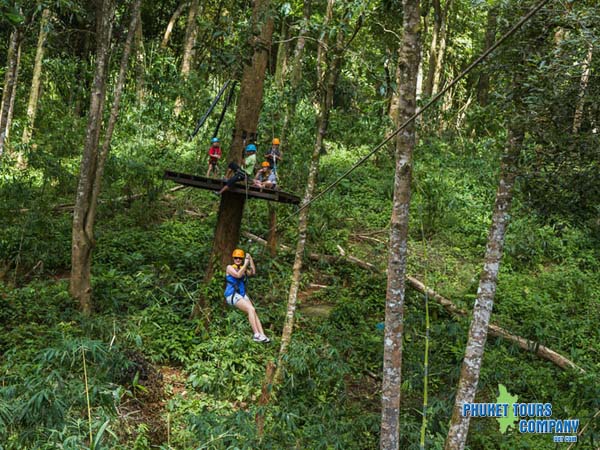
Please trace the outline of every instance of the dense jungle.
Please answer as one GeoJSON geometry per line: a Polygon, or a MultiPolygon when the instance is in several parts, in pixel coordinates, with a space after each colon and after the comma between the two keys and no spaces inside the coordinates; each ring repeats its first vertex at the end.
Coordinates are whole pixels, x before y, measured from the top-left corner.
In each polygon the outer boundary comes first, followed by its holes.
{"type": "Polygon", "coordinates": [[[122,0],[0,0],[0,450],[35,449],[600,449],[600,8],[596,0],[122,0]],[[508,414],[493,413],[467,414],[468,406],[508,404],[508,414]],[[577,425],[571,429],[546,429],[550,420],[577,425]],[[543,405],[516,415],[511,404],[543,405]]]}

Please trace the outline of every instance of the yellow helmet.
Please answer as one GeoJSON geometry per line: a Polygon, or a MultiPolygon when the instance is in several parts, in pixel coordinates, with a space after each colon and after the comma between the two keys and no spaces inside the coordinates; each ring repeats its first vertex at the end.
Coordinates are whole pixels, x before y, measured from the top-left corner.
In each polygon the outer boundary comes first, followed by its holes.
{"type": "Polygon", "coordinates": [[[270,167],[270,163],[266,161],[264,161],[261,163],[261,167],[266,168],[270,167]]]}
{"type": "Polygon", "coordinates": [[[244,258],[245,254],[245,253],[243,250],[239,249],[235,249],[232,254],[232,257],[235,258],[244,258]]]}
{"type": "Polygon", "coordinates": [[[280,140],[279,138],[275,138],[272,140],[272,144],[275,145],[280,145],[280,140]]]}

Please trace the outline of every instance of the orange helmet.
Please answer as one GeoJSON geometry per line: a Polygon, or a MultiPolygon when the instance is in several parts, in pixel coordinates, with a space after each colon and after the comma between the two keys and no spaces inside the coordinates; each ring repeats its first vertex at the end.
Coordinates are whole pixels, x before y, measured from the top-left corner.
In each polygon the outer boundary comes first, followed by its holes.
{"type": "Polygon", "coordinates": [[[244,258],[245,254],[245,253],[243,250],[239,249],[235,249],[232,254],[232,257],[235,258],[244,258]]]}
{"type": "Polygon", "coordinates": [[[261,163],[261,167],[266,168],[270,167],[270,163],[266,161],[264,161],[261,163]]]}
{"type": "Polygon", "coordinates": [[[279,138],[275,138],[272,140],[272,144],[275,145],[280,145],[280,140],[279,138]]]}

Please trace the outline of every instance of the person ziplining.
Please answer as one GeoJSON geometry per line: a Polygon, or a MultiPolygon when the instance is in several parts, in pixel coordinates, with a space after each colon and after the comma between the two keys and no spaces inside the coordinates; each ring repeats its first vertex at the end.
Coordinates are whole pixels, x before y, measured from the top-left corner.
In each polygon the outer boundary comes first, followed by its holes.
{"type": "Polygon", "coordinates": [[[254,342],[267,343],[271,341],[265,334],[261,323],[254,306],[247,293],[247,278],[256,274],[256,266],[250,254],[245,252],[241,249],[235,249],[232,254],[233,264],[227,265],[226,270],[226,287],[224,293],[225,300],[228,305],[235,307],[246,313],[253,332],[253,338],[254,342]]]}

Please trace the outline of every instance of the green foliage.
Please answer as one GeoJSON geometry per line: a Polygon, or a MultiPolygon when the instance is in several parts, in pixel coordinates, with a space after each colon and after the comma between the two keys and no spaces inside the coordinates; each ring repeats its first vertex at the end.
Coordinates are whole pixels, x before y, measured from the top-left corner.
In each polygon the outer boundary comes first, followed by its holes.
{"type": "MultiPolygon", "coordinates": [[[[94,68],[93,37],[95,12],[91,3],[79,5],[66,1],[35,2],[21,10],[6,1],[0,3],[1,38],[7,43],[11,28],[26,23],[34,31],[41,7],[50,6],[54,13],[43,66],[43,84],[32,142],[20,143],[34,58],[35,33],[26,33],[9,151],[0,162],[0,439],[4,449],[86,448],[90,446],[81,349],[85,349],[95,448],[259,448],[364,449],[378,446],[387,241],[394,182],[393,141],[311,206],[307,251],[338,256],[341,249],[382,269],[373,275],[349,264],[306,261],[295,331],[285,362],[283,384],[269,407],[258,406],[265,366],[277,357],[293,256],[282,252],[273,260],[259,244],[242,239],[241,244],[256,257],[259,274],[250,281],[250,293],[273,345],[254,344],[246,315],[223,305],[223,272],[203,283],[217,214],[215,199],[209,193],[191,189],[163,195],[171,185],[161,179],[165,169],[203,175],[207,148],[219,107],[192,141],[188,136],[226,79],[239,79],[253,44],[248,2],[205,2],[200,14],[195,69],[184,82],[179,75],[186,20],[184,11],[165,50],[158,46],[177,1],[145,3],[142,13],[145,61],[132,64],[105,171],[94,239],[92,278],[95,312],[91,318],[82,318],[68,293],[72,217],[68,206],[74,203],[94,68]],[[195,302],[206,304],[199,322],[188,319],[195,302]],[[264,437],[258,439],[255,414],[265,414],[264,437]],[[179,96],[185,101],[181,116],[173,118],[173,104],[179,96]],[[311,317],[310,306],[320,306],[329,316],[311,317]],[[21,152],[27,168],[12,165],[21,152]],[[329,286],[312,293],[309,282],[329,286]],[[147,376],[151,371],[160,381],[153,386],[147,376]]],[[[598,9],[589,0],[545,8],[518,36],[445,97],[445,107],[428,111],[421,119],[414,157],[408,271],[468,311],[473,307],[489,225],[508,120],[521,120],[527,130],[492,321],[517,334],[557,350],[585,369],[585,375],[563,370],[498,338],[488,340],[476,401],[495,401],[500,382],[523,402],[552,401],[556,415],[589,421],[600,406],[598,353],[599,265],[597,122],[599,87],[593,75],[582,99],[583,113],[579,133],[571,133],[587,46],[597,44],[598,9]],[[513,74],[525,55],[525,116],[513,116],[513,74]],[[479,77],[492,76],[488,104],[477,105],[479,77]]],[[[399,1],[340,3],[327,30],[322,27],[325,3],[313,4],[299,89],[275,85],[276,46],[272,46],[257,140],[261,151],[283,128],[287,106],[295,101],[295,113],[287,124],[284,157],[279,172],[281,189],[302,194],[315,141],[316,42],[323,31],[333,39],[349,19],[364,13],[364,22],[346,52],[322,153],[317,192],[335,180],[381,141],[392,127],[388,112],[396,84],[397,42],[402,20],[399,1]]],[[[432,302],[427,448],[442,449],[468,331],[468,319],[452,319],[441,306],[432,302]]],[[[417,449],[421,419],[424,340],[423,297],[406,291],[402,381],[402,448],[417,449]]],[[[471,2],[455,0],[441,84],[447,83],[484,45],[485,17],[492,6],[498,14],[497,35],[506,30],[525,6],[510,2],[471,2]]],[[[503,435],[494,421],[473,420],[470,427],[469,448],[553,448],[551,443],[510,431],[503,435]]],[[[303,15],[301,1],[277,5],[276,31],[285,17],[289,36],[278,36],[290,62],[303,15]]],[[[267,203],[251,200],[244,211],[243,228],[263,237],[268,232],[267,203]]],[[[434,16],[431,3],[423,3],[424,37],[423,74],[427,74],[434,16]]],[[[235,119],[235,102],[226,114],[220,133],[226,154],[235,119]]],[[[280,241],[293,247],[297,231],[294,217],[278,227],[280,241]]],[[[580,446],[597,446],[598,425],[592,423],[580,446]]],[[[116,44],[110,69],[114,75],[120,50],[116,44]]],[[[278,204],[279,219],[294,210],[278,204]]],[[[124,38],[123,24],[116,22],[115,37],[124,38]]],[[[592,75],[599,69],[594,46],[592,75]]],[[[115,18],[129,16],[122,4],[115,18]]]]}

